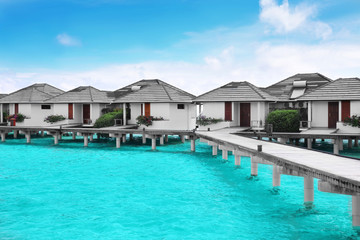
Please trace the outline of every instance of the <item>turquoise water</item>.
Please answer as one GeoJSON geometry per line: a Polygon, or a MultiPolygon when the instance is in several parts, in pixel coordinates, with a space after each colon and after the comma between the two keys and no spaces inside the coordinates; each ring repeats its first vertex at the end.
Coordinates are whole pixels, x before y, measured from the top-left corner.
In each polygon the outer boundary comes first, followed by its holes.
{"type": "Polygon", "coordinates": [[[218,157],[212,157],[210,146],[197,142],[197,153],[191,153],[189,141],[182,145],[177,138],[170,138],[170,143],[165,146],[158,146],[157,151],[151,151],[150,142],[143,147],[140,137],[135,143],[122,144],[120,149],[115,149],[115,141],[91,142],[88,148],[84,148],[82,140],[73,141],[69,138],[60,142],[59,146],[53,146],[53,138],[34,138],[31,145],[27,145],[24,139],[9,140],[5,143],[0,143],[0,239],[172,239],[357,239],[357,235],[351,226],[351,200],[349,196],[325,193],[315,191],[315,208],[308,210],[303,206],[303,178],[282,175],[282,185],[279,190],[272,188],[272,168],[265,165],[259,165],[259,177],[250,178],[250,160],[243,157],[241,168],[235,168],[233,156],[229,156],[229,161],[222,161],[220,152],[218,157]]]}

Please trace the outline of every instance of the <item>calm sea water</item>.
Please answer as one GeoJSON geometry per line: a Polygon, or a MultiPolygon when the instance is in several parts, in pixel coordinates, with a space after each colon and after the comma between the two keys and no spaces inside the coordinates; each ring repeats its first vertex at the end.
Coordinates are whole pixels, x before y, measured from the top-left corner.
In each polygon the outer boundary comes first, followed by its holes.
{"type": "Polygon", "coordinates": [[[357,239],[357,233],[351,228],[351,200],[349,196],[325,193],[315,190],[315,207],[308,211],[303,205],[303,178],[282,175],[282,186],[278,189],[272,188],[272,167],[259,164],[259,177],[250,178],[250,160],[243,157],[241,168],[235,168],[233,156],[229,156],[229,161],[222,161],[220,152],[218,157],[211,157],[211,148],[205,144],[197,143],[197,153],[191,153],[189,142],[183,144],[176,138],[170,138],[170,143],[151,152],[150,142],[143,147],[140,137],[135,143],[122,144],[121,149],[115,149],[115,141],[94,142],[84,149],[82,139],[74,142],[69,139],[60,142],[59,146],[54,146],[52,138],[32,138],[32,144],[27,145],[24,139],[12,140],[0,144],[0,239],[195,239],[357,239]]]}

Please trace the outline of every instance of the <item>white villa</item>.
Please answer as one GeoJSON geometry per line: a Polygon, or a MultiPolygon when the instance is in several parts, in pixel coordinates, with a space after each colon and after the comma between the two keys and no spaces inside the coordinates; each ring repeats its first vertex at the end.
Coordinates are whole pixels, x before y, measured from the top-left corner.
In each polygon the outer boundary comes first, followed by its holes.
{"type": "Polygon", "coordinates": [[[200,115],[204,117],[209,117],[217,119],[222,119],[223,121],[213,124],[205,126],[199,126],[200,129],[206,129],[210,128],[212,130],[221,128],[238,126],[243,127],[252,127],[258,129],[262,129],[265,123],[265,119],[269,111],[269,102],[276,102],[276,98],[250,83],[245,81],[246,82],[231,82],[223,86],[201,95],[193,100],[200,106],[200,115]]]}
{"type": "Polygon", "coordinates": [[[126,109],[124,116],[129,116],[124,121],[125,124],[136,124],[137,122],[136,118],[140,116],[152,117],[164,120],[153,121],[151,126],[140,125],[140,128],[157,129],[191,130],[195,128],[196,110],[196,106],[192,102],[195,96],[169,84],[157,79],[151,80],[142,80],[134,83],[123,88],[119,89],[114,92],[115,99],[113,103],[118,104],[124,109],[126,109]],[[126,114],[126,111],[130,111],[130,114],[126,114]]]}
{"type": "Polygon", "coordinates": [[[71,90],[54,97],[48,99],[44,102],[54,105],[53,106],[55,114],[62,115],[67,119],[57,124],[82,124],[91,125],[102,115],[101,110],[105,108],[110,105],[113,100],[112,93],[107,91],[102,91],[90,86],[81,86],[71,90]]]}
{"type": "MultiPolygon", "coordinates": [[[[0,98],[0,108],[1,112],[6,112],[10,115],[20,113],[26,116],[26,119],[22,122],[15,123],[18,126],[46,126],[50,124],[44,122],[44,119],[55,112],[53,105],[45,102],[46,99],[56,96],[64,92],[57,88],[47,84],[34,84],[9,94],[4,97],[0,98]]],[[[3,122],[3,116],[1,113],[1,122],[3,122]]]]}
{"type": "Polygon", "coordinates": [[[312,127],[337,128],[342,128],[342,124],[338,124],[341,122],[347,117],[360,114],[360,78],[340,78],[319,87],[299,98],[298,101],[307,101],[309,104],[309,108],[308,121],[310,121],[312,127]]]}
{"type": "Polygon", "coordinates": [[[265,91],[276,98],[278,100],[276,102],[270,103],[270,112],[274,110],[281,109],[293,109],[299,111],[302,123],[302,127],[307,128],[311,127],[310,122],[308,122],[308,107],[307,102],[302,101],[300,97],[310,92],[319,87],[332,81],[332,80],[318,73],[307,73],[303,74],[297,74],[276,83],[270,86],[263,89],[265,91]]]}

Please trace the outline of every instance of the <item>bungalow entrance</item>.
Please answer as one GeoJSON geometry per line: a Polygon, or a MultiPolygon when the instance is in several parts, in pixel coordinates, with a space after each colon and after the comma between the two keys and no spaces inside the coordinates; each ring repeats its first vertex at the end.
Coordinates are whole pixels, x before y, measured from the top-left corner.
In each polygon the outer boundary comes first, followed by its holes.
{"type": "Polygon", "coordinates": [[[250,127],[251,110],[250,103],[240,103],[240,127],[250,127]]]}
{"type": "Polygon", "coordinates": [[[83,104],[83,123],[85,124],[89,124],[91,123],[90,114],[90,104],[83,104]]]}
{"type": "Polygon", "coordinates": [[[338,120],[339,114],[339,103],[337,102],[328,102],[328,128],[336,128],[336,124],[338,120]]]}

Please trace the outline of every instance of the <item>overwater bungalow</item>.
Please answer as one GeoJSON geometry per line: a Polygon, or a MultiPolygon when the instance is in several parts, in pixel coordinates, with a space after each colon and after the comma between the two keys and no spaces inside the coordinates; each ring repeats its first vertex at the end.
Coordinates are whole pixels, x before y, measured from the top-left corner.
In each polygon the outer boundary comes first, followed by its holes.
{"type": "Polygon", "coordinates": [[[125,87],[119,89],[114,92],[115,100],[112,102],[125,110],[124,125],[141,123],[139,128],[154,129],[190,130],[195,128],[196,107],[191,101],[196,97],[189,93],[158,79],[153,79],[149,80],[141,80],[125,87]]]}
{"type": "Polygon", "coordinates": [[[252,84],[245,81],[243,82],[232,82],[203,94],[193,100],[199,105],[200,110],[200,114],[199,118],[207,119],[211,118],[220,121],[216,123],[204,126],[199,126],[201,130],[210,128],[212,130],[221,128],[238,126],[243,127],[252,127],[258,129],[264,128],[265,119],[269,111],[269,104],[276,101],[276,98],[252,84]]]}
{"type": "MultiPolygon", "coordinates": [[[[64,91],[48,84],[41,83],[37,83],[21,89],[17,91],[11,93],[1,98],[0,99],[0,110],[8,115],[16,115],[20,113],[26,117],[22,122],[11,121],[11,123],[20,126],[39,126],[48,125],[43,120],[49,115],[54,114],[55,111],[52,104],[46,103],[45,100],[58,95],[64,92],[64,91]]],[[[1,114],[1,122],[6,121],[3,118],[3,114],[1,114]]]]}
{"type": "Polygon", "coordinates": [[[112,92],[99,90],[91,86],[81,86],[46,100],[45,103],[53,104],[54,108],[54,113],[64,116],[67,120],[62,121],[61,124],[79,124],[92,125],[102,114],[102,110],[110,105],[113,100],[112,92]]]}
{"type": "Polygon", "coordinates": [[[319,87],[299,98],[298,100],[308,102],[309,106],[309,112],[308,121],[310,121],[312,127],[317,127],[332,128],[343,129],[343,124],[341,123],[347,117],[360,114],[360,78],[340,78],[319,87]]]}
{"type": "Polygon", "coordinates": [[[277,101],[270,103],[269,107],[271,111],[279,109],[294,109],[299,110],[300,114],[301,121],[301,127],[305,128],[309,128],[311,127],[308,121],[308,107],[306,101],[302,101],[300,97],[319,87],[332,81],[331,79],[321,74],[317,73],[307,73],[303,74],[297,74],[280,81],[270,86],[262,89],[271,95],[277,98],[277,101]]]}

